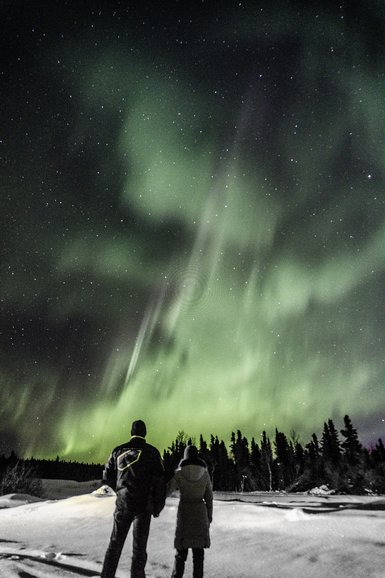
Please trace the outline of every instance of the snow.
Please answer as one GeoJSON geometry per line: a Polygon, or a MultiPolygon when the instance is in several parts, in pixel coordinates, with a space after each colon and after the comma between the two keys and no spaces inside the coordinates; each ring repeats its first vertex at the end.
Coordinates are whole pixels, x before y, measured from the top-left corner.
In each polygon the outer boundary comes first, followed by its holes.
{"type": "MultiPolygon", "coordinates": [[[[385,497],[277,494],[222,494],[215,494],[214,519],[211,529],[212,547],[205,551],[205,578],[315,578],[326,577],[341,578],[384,577],[383,556],[385,544],[385,497]]],[[[111,529],[115,498],[113,494],[95,493],[97,482],[79,484],[75,482],[51,481],[45,483],[46,499],[40,500],[31,496],[12,494],[0,497],[0,578],[64,578],[99,575],[111,529]]],[[[174,557],[173,540],[178,498],[171,497],[159,518],[152,519],[148,548],[148,559],[146,574],[148,578],[164,578],[170,576],[174,557]]],[[[129,533],[116,577],[129,576],[132,537],[129,533]]],[[[191,576],[191,555],[186,566],[185,576],[191,576]]]]}

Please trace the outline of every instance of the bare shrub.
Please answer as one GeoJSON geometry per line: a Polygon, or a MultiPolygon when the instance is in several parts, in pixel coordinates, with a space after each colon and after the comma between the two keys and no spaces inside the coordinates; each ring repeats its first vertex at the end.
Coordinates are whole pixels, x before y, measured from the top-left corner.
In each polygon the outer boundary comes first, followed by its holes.
{"type": "Polygon", "coordinates": [[[3,495],[11,493],[24,493],[39,497],[43,495],[42,483],[40,479],[36,478],[34,468],[25,464],[22,460],[18,460],[15,464],[9,465],[5,470],[0,480],[0,495],[3,495]]]}

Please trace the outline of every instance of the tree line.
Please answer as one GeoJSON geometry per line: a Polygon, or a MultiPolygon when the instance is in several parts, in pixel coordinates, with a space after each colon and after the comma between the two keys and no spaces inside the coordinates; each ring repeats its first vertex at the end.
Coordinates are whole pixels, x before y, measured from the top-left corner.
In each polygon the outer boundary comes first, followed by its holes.
{"type": "Polygon", "coordinates": [[[31,494],[37,496],[42,496],[43,494],[41,479],[57,479],[72,480],[80,482],[98,479],[102,479],[103,466],[99,464],[89,464],[76,461],[67,461],[61,460],[58,455],[55,460],[30,458],[26,459],[19,458],[13,450],[7,458],[5,455],[0,455],[0,495],[11,493],[19,492],[31,494]]]}
{"type": "MultiPolygon", "coordinates": [[[[193,443],[197,446],[201,457],[206,463],[216,491],[277,491],[302,492],[324,485],[338,493],[362,494],[367,493],[385,493],[385,448],[381,439],[370,449],[363,447],[349,416],[345,415],[343,428],[338,431],[331,419],[324,423],[320,439],[313,433],[309,442],[303,445],[295,432],[291,432],[290,437],[276,429],[272,441],[264,430],[259,441],[253,437],[250,442],[239,430],[232,432],[228,446],[212,434],[208,443],[201,434],[198,442],[183,431],[179,432],[175,440],[162,454],[167,479],[171,478],[181,459],[187,445],[193,443]]],[[[53,460],[29,458],[21,459],[12,451],[9,457],[0,456],[0,495],[20,491],[37,495],[41,489],[40,479],[63,479],[79,481],[102,480],[103,465],[60,460],[59,456],[53,460]]]]}
{"type": "Polygon", "coordinates": [[[331,419],[324,423],[320,440],[314,432],[310,440],[306,445],[301,444],[296,433],[292,432],[290,438],[276,429],[272,441],[264,430],[258,443],[253,436],[250,442],[240,431],[232,432],[228,450],[224,441],[211,435],[209,444],[200,434],[199,443],[184,432],[180,432],[175,440],[163,455],[167,476],[171,476],[182,457],[186,445],[193,443],[198,447],[200,455],[206,462],[213,482],[213,489],[219,491],[283,491],[300,492],[324,485],[338,493],[360,494],[365,493],[385,493],[385,449],[381,438],[371,449],[364,448],[359,440],[357,432],[349,416],[345,414],[343,427],[339,432],[331,419]]]}

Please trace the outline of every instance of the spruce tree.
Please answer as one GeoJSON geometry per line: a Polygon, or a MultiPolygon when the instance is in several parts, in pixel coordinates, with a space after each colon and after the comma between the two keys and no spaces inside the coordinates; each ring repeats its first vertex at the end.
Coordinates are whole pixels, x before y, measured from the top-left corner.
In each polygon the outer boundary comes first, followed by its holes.
{"type": "Polygon", "coordinates": [[[381,438],[379,438],[377,443],[376,443],[375,447],[371,452],[371,457],[374,463],[374,464],[385,463],[385,448],[381,438]]]}
{"type": "Polygon", "coordinates": [[[253,437],[251,441],[250,448],[250,490],[257,490],[261,489],[261,452],[258,444],[253,437]]]}
{"type": "Polygon", "coordinates": [[[345,439],[341,444],[341,446],[344,451],[344,456],[347,462],[351,466],[356,466],[360,463],[362,456],[362,446],[358,438],[357,430],[353,426],[350,418],[347,414],[344,417],[344,429],[340,430],[345,439]]]}
{"type": "Polygon", "coordinates": [[[211,454],[211,453],[208,448],[207,443],[203,438],[202,434],[200,434],[198,451],[201,458],[206,463],[209,474],[211,479],[213,479],[213,472],[215,468],[216,464],[216,463],[211,454]]]}
{"type": "Polygon", "coordinates": [[[261,461],[261,452],[257,442],[255,441],[254,436],[251,441],[250,454],[250,462],[253,467],[258,471],[260,469],[261,461]]]}
{"type": "Polygon", "coordinates": [[[250,457],[248,445],[248,440],[242,434],[240,430],[237,430],[237,436],[232,432],[230,447],[234,461],[236,472],[237,482],[237,486],[242,492],[245,488],[245,483],[250,474],[250,457]]]}
{"type": "Polygon", "coordinates": [[[219,445],[219,441],[217,437],[214,437],[211,433],[211,438],[209,451],[212,467],[212,471],[213,489],[218,490],[223,489],[219,481],[221,477],[221,466],[219,458],[219,451],[218,449],[219,445]]]}
{"type": "Polygon", "coordinates": [[[262,489],[272,491],[273,487],[272,467],[273,461],[273,457],[271,445],[270,440],[265,431],[264,430],[262,434],[261,447],[261,476],[263,485],[262,489]]]}
{"type": "Polygon", "coordinates": [[[210,448],[209,451],[212,462],[215,466],[213,472],[213,490],[230,491],[236,489],[235,484],[234,465],[228,456],[228,454],[225,443],[212,435],[211,436],[210,448]]]}
{"type": "Polygon", "coordinates": [[[337,431],[331,418],[330,420],[329,418],[328,423],[324,422],[324,428],[323,430],[321,443],[322,449],[322,454],[324,461],[336,467],[340,463],[341,453],[341,449],[337,431]]]}
{"type": "Polygon", "coordinates": [[[203,438],[202,434],[200,434],[199,449],[199,451],[202,455],[206,453],[208,449],[207,444],[207,443],[203,438]]]}
{"type": "Polygon", "coordinates": [[[370,454],[370,460],[372,464],[372,469],[373,481],[371,486],[374,491],[381,493],[385,493],[385,448],[381,438],[377,442],[375,447],[370,454]]]}
{"type": "Polygon", "coordinates": [[[305,454],[304,449],[299,441],[297,441],[294,448],[296,467],[296,473],[297,477],[301,475],[303,471],[305,458],[305,454]]]}
{"type": "Polygon", "coordinates": [[[292,446],[290,446],[285,434],[276,430],[275,440],[274,442],[276,458],[274,462],[278,486],[278,489],[284,489],[290,484],[291,484],[294,478],[294,454],[292,446]]]}
{"type": "Polygon", "coordinates": [[[303,464],[301,474],[297,488],[300,489],[307,490],[320,485],[323,481],[321,481],[322,459],[320,445],[316,434],[313,432],[311,441],[305,446],[305,451],[303,451],[303,464]]]}
{"type": "Polygon", "coordinates": [[[220,478],[221,487],[225,490],[230,490],[234,488],[235,482],[235,470],[234,465],[231,459],[229,458],[226,446],[222,439],[219,444],[218,453],[219,451],[219,462],[221,469],[221,480],[220,478]]]}

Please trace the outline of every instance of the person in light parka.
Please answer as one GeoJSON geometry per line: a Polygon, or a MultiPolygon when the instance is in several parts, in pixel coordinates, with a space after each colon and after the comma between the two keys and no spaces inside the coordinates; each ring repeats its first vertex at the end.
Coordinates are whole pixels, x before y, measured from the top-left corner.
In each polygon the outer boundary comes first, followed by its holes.
{"type": "Polygon", "coordinates": [[[189,549],[192,548],[193,564],[193,578],[202,578],[204,565],[204,548],[210,548],[210,525],[212,521],[213,507],[213,496],[211,480],[205,462],[199,458],[197,449],[194,445],[190,445],[185,448],[184,456],[168,485],[167,490],[168,495],[178,488],[180,493],[180,498],[178,506],[174,545],[176,549],[175,560],[171,578],[182,578],[189,549]]]}

